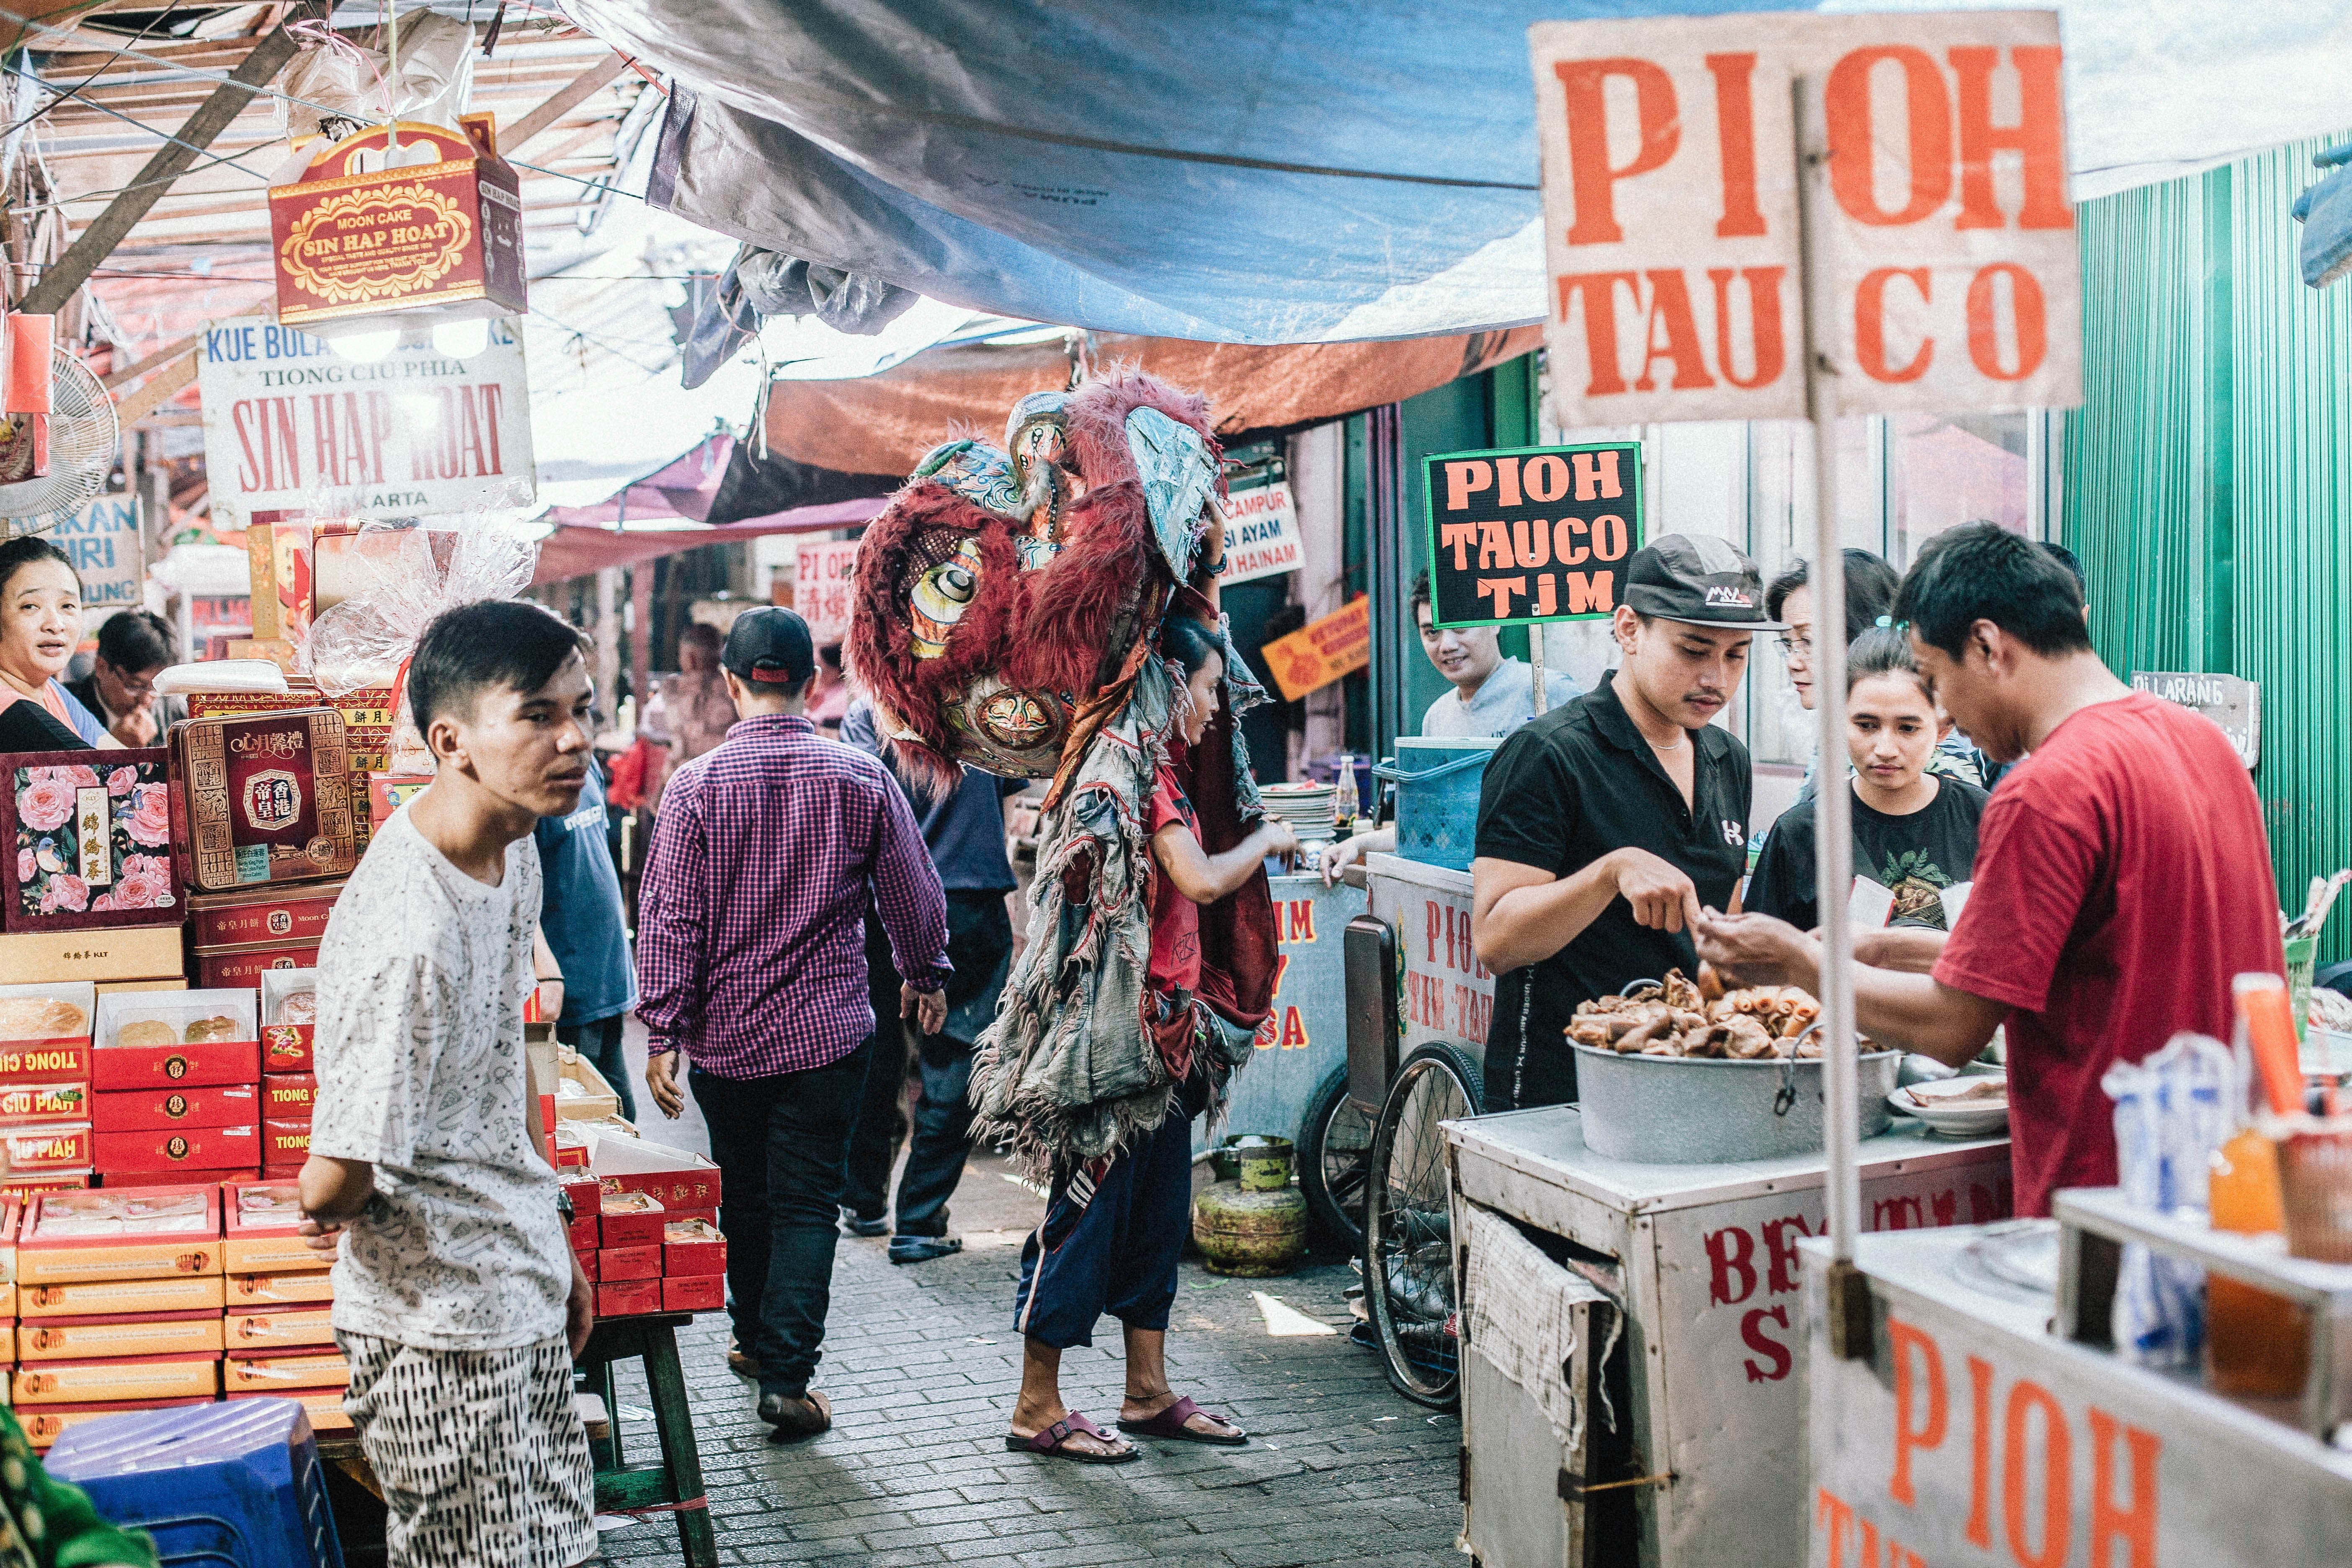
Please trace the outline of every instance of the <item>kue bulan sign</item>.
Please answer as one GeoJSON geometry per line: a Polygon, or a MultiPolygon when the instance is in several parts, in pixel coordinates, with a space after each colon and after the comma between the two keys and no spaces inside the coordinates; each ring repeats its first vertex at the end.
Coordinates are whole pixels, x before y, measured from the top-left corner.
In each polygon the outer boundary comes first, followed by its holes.
{"type": "Polygon", "coordinates": [[[2080,403],[2080,257],[2068,187],[2061,52],[2054,12],[1990,11],[1967,14],[1747,16],[1538,24],[1529,30],[1543,167],[1550,375],[1562,426],[1806,417],[1804,307],[1793,82],[1801,74],[1818,80],[1828,138],[1829,258],[1836,310],[1820,336],[1832,365],[1839,413],[2071,406],[2080,403]]]}
{"type": "Polygon", "coordinates": [[[405,342],[377,361],[340,358],[320,337],[251,316],[215,321],[205,331],[200,383],[213,523],[232,529],[280,517],[352,516],[403,517],[530,504],[535,493],[535,470],[523,347],[510,321],[489,321],[485,349],[462,358],[437,350],[429,341],[405,342]]]}

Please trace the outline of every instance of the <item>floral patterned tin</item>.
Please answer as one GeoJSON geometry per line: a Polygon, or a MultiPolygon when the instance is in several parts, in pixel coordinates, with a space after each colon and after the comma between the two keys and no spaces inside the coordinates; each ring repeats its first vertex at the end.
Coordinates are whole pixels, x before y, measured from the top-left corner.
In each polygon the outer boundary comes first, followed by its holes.
{"type": "Polygon", "coordinates": [[[179,919],[184,904],[180,878],[172,859],[166,748],[0,753],[0,931],[25,931],[172,923],[179,919]]]}

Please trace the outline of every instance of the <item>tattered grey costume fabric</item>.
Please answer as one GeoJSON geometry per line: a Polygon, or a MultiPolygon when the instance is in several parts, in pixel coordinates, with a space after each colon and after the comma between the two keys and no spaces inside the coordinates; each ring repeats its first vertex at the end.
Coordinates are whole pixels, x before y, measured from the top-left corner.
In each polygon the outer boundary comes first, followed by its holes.
{"type": "MultiPolygon", "coordinates": [[[[1173,1083],[1141,1024],[1150,954],[1148,804],[1183,692],[1160,661],[1147,659],[1126,710],[1097,736],[1060,805],[1042,824],[1028,940],[1003,991],[994,1023],[980,1042],[971,1090],[981,1135],[1009,1140],[1024,1164],[1040,1175],[1111,1152],[1164,1120],[1173,1083]],[[1083,854],[1091,857],[1092,881],[1085,902],[1068,901],[1062,874],[1083,854]]],[[[1213,1085],[1213,1109],[1221,1108],[1229,1074],[1254,1054],[1249,1034],[1212,1017],[1197,1052],[1213,1085]]],[[[1222,632],[1227,702],[1236,716],[1265,700],[1265,693],[1222,632]]],[[[1238,726],[1233,732],[1241,812],[1245,822],[1265,815],[1238,726]]]]}

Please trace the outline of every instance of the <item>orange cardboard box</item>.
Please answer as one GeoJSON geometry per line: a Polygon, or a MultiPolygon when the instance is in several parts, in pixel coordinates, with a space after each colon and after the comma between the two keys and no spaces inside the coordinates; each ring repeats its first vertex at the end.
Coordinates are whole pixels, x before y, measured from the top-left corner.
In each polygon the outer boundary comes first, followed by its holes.
{"type": "Polygon", "coordinates": [[[225,1318],[225,1346],[231,1353],[238,1353],[259,1349],[330,1345],[334,1343],[329,1306],[230,1311],[225,1318]]]}
{"type": "Polygon", "coordinates": [[[226,1204],[225,1268],[234,1273],[252,1275],[331,1266],[334,1255],[313,1250],[299,1233],[301,1217],[298,1187],[290,1184],[265,1182],[232,1186],[226,1204]]]}
{"type": "Polygon", "coordinates": [[[268,1121],[310,1122],[317,1091],[317,1081],[314,1073],[266,1073],[262,1081],[263,1116],[268,1121]]]}
{"type": "Polygon", "coordinates": [[[241,1084],[116,1090],[96,1094],[91,1098],[89,1114],[94,1130],[100,1137],[114,1133],[166,1132],[189,1129],[255,1125],[259,1120],[260,1094],[250,1083],[241,1084]]]}
{"type": "Polygon", "coordinates": [[[29,1444],[37,1450],[47,1450],[64,1431],[85,1421],[120,1414],[212,1403],[211,1397],[127,1401],[116,1403],[73,1405],[44,1405],[17,1412],[19,1424],[29,1444]]]}
{"type": "Polygon", "coordinates": [[[233,1274],[226,1277],[226,1302],[231,1310],[251,1307],[278,1307],[332,1301],[334,1292],[331,1270],[322,1268],[292,1270],[264,1274],[233,1274]]]}
{"type": "Polygon", "coordinates": [[[265,1397],[290,1398],[302,1405],[315,1431],[320,1433],[349,1431],[353,1424],[343,1407],[343,1394],[340,1389],[320,1390],[234,1389],[225,1395],[229,1400],[265,1397]]]}
{"type": "Polygon", "coordinates": [[[12,1380],[12,1402],[16,1406],[156,1400],[214,1399],[219,1394],[222,1361],[218,1352],[192,1354],[119,1357],[41,1363],[17,1368],[12,1380]]]}
{"type": "Polygon", "coordinates": [[[222,1352],[224,1345],[221,1316],[201,1310],[119,1317],[95,1316],[38,1320],[23,1325],[18,1337],[19,1358],[26,1363],[105,1357],[131,1357],[222,1352]]]}
{"type": "Polygon", "coordinates": [[[676,1278],[666,1278],[661,1281],[662,1294],[661,1310],[666,1312],[698,1312],[721,1310],[724,1305],[725,1282],[722,1274],[676,1278]]]}
{"type": "Polygon", "coordinates": [[[350,1380],[349,1363],[340,1351],[315,1352],[301,1350],[290,1352],[250,1352],[228,1354],[223,1365],[225,1387],[232,1396],[239,1393],[281,1393],[308,1388],[342,1388],[350,1380]]]}
{"type": "Polygon", "coordinates": [[[44,1083],[0,1084],[0,1126],[26,1126],[94,1120],[87,1082],[47,1082],[44,1083]]]}
{"type": "Polygon", "coordinates": [[[170,1279],[132,1279],[26,1287],[17,1291],[17,1312],[29,1325],[50,1318],[89,1318],[180,1312],[220,1312],[226,1304],[224,1278],[216,1274],[170,1279]]]}
{"type": "Polygon", "coordinates": [[[662,1310],[661,1281],[656,1278],[618,1283],[599,1283],[596,1287],[596,1315],[600,1318],[650,1314],[662,1310]]]}
{"type": "MultiPolygon", "coordinates": [[[[58,931],[28,931],[0,934],[0,973],[16,981],[47,984],[170,978],[181,974],[183,963],[181,927],[176,921],[168,925],[123,927],[58,931]]],[[[12,1080],[25,1076],[11,1071],[12,1080]]]]}
{"type": "Polygon", "coordinates": [[[221,1274],[221,1189],[215,1184],[112,1188],[98,1192],[56,1192],[37,1194],[27,1212],[17,1240],[17,1279],[20,1285],[44,1285],[138,1279],[172,1279],[221,1274]]]}

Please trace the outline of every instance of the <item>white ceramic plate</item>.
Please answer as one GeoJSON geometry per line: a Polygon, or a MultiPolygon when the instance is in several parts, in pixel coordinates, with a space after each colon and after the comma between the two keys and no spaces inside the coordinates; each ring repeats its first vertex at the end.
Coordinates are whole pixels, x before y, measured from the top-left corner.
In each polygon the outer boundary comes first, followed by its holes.
{"type": "Polygon", "coordinates": [[[1954,1100],[1953,1097],[1979,1084],[1988,1074],[1968,1073],[1957,1078],[1905,1086],[1888,1097],[1888,1103],[1895,1111],[1919,1120],[1936,1132],[1956,1137],[1980,1137],[2003,1130],[2009,1121],[2006,1099],[1954,1100]]]}

